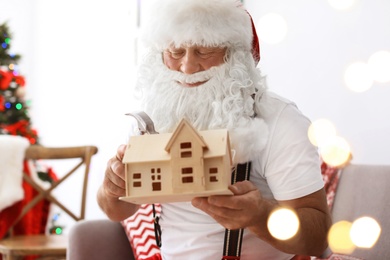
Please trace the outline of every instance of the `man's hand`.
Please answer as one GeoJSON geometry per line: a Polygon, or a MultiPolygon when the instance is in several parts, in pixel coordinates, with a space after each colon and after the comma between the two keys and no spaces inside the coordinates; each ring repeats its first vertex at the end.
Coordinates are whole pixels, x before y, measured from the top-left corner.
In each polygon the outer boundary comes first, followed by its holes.
{"type": "Polygon", "coordinates": [[[124,165],[122,162],[125,150],[126,150],[126,145],[120,145],[117,150],[116,156],[113,157],[108,161],[102,188],[107,196],[113,197],[117,198],[126,195],[125,176],[124,165]]]}
{"type": "Polygon", "coordinates": [[[236,229],[248,227],[256,224],[263,217],[265,212],[262,208],[263,200],[260,191],[249,181],[242,181],[228,187],[233,192],[234,196],[225,195],[211,196],[207,198],[194,198],[192,201],[192,205],[200,209],[211,216],[219,223],[226,228],[231,229],[236,229]]]}
{"type": "Polygon", "coordinates": [[[125,168],[122,162],[124,154],[126,149],[126,145],[120,145],[117,150],[116,155],[109,160],[107,164],[104,180],[101,186],[98,191],[97,197],[98,203],[101,208],[111,220],[116,221],[120,221],[130,216],[135,213],[138,209],[139,205],[132,204],[119,200],[119,197],[126,196],[125,168]]]}

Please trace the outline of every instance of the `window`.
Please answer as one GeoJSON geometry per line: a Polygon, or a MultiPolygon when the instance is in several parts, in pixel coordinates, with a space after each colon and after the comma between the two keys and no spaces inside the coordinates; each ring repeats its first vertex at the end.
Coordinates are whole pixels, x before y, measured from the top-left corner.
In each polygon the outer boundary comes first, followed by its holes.
{"type": "Polygon", "coordinates": [[[181,152],[181,158],[188,158],[192,157],[192,152],[190,151],[184,151],[186,152],[181,152]]]}
{"type": "Polygon", "coordinates": [[[152,187],[152,191],[160,191],[162,190],[161,177],[161,168],[151,168],[150,173],[151,171],[152,187]]]}
{"type": "Polygon", "coordinates": [[[181,149],[188,149],[192,148],[191,142],[183,142],[185,143],[181,143],[180,146],[181,149]]]}
{"type": "Polygon", "coordinates": [[[181,171],[183,176],[182,177],[182,183],[193,183],[193,175],[192,177],[193,172],[193,168],[191,167],[185,167],[184,169],[183,167],[181,171]]]}
{"type": "Polygon", "coordinates": [[[193,168],[191,167],[185,167],[187,168],[182,168],[182,174],[192,174],[193,172],[193,168]]]}
{"type": "Polygon", "coordinates": [[[191,176],[185,176],[187,177],[182,177],[182,183],[193,183],[193,177],[191,176]]]}
{"type": "Polygon", "coordinates": [[[191,142],[182,142],[184,143],[180,143],[181,154],[181,158],[191,158],[192,156],[192,152],[191,150],[192,146],[191,142]]]}
{"type": "Polygon", "coordinates": [[[218,173],[218,168],[214,167],[216,168],[210,168],[209,171],[210,174],[214,174],[218,173]]]}
{"type": "Polygon", "coordinates": [[[210,176],[210,182],[218,182],[217,176],[210,176]]]}
{"type": "Polygon", "coordinates": [[[212,182],[218,182],[217,173],[218,175],[218,168],[214,167],[210,168],[209,169],[209,175],[210,173],[209,181],[212,182]]]}
{"type": "Polygon", "coordinates": [[[138,188],[142,186],[142,182],[141,181],[137,181],[141,179],[141,173],[133,173],[133,180],[138,180],[133,182],[133,187],[138,188]]]}

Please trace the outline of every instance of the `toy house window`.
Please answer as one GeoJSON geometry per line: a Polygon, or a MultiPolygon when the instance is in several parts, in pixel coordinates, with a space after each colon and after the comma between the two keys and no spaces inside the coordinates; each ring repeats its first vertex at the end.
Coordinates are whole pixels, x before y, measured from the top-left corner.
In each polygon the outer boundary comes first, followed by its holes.
{"type": "Polygon", "coordinates": [[[218,172],[218,168],[214,167],[212,168],[210,168],[209,171],[210,176],[209,178],[210,182],[218,182],[217,176],[218,172]]]}
{"type": "Polygon", "coordinates": [[[152,190],[155,191],[161,191],[162,187],[161,182],[161,168],[151,168],[150,173],[151,171],[152,186],[152,190]]]}
{"type": "MultiPolygon", "coordinates": [[[[133,180],[140,180],[141,178],[141,173],[133,173],[133,180]]],[[[141,181],[134,181],[133,183],[133,187],[141,187],[142,185],[141,181]]]]}
{"type": "Polygon", "coordinates": [[[156,175],[158,176],[152,175],[151,178],[153,181],[157,180],[161,180],[161,175],[156,175]]]}
{"type": "Polygon", "coordinates": [[[192,152],[190,151],[183,151],[185,152],[181,152],[181,158],[188,158],[192,157],[192,152]]]}
{"type": "Polygon", "coordinates": [[[188,149],[192,148],[191,142],[183,142],[185,143],[180,143],[180,148],[183,149],[188,149]]]}
{"type": "Polygon", "coordinates": [[[182,142],[184,143],[180,143],[181,154],[181,158],[191,158],[192,156],[192,152],[191,150],[192,146],[191,142],[182,142]]]}
{"type": "Polygon", "coordinates": [[[182,168],[182,183],[193,183],[193,175],[192,177],[193,172],[193,168],[191,167],[185,167],[187,168],[182,168]]]}

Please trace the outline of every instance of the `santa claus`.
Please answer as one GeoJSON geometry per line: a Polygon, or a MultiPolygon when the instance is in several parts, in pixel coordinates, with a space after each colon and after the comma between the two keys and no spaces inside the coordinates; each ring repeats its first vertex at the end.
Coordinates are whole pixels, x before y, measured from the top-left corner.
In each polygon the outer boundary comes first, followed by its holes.
{"type": "MultiPolygon", "coordinates": [[[[232,147],[235,151],[234,164],[251,161],[250,181],[239,182],[229,187],[235,196],[213,196],[206,198],[195,198],[191,202],[169,203],[163,204],[160,222],[162,233],[162,243],[161,252],[163,259],[220,259],[223,254],[228,259],[238,259],[222,252],[226,230],[244,229],[240,259],[290,259],[295,255],[318,255],[325,251],[327,231],[331,222],[324,191],[317,150],[308,140],[307,132],[310,122],[293,103],[269,91],[257,65],[260,58],[258,41],[252,19],[239,0],[160,0],[153,3],[149,21],[144,28],[143,40],[148,52],[140,65],[136,89],[142,100],[142,108],[152,119],[158,132],[172,132],[182,118],[186,118],[199,130],[225,128],[229,130],[232,147]],[[275,239],[267,229],[267,220],[272,211],[280,207],[289,207],[295,211],[300,221],[300,229],[293,238],[286,240],[275,239]]],[[[98,203],[110,219],[120,221],[134,214],[139,206],[117,200],[125,194],[124,171],[122,161],[125,146],[121,145],[115,157],[108,162],[104,181],[98,193],[98,203]]]]}

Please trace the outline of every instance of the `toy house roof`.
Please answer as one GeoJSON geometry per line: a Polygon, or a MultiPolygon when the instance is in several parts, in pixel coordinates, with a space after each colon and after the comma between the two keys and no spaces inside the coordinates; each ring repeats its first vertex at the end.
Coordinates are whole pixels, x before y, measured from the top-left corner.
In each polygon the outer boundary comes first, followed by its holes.
{"type": "Polygon", "coordinates": [[[230,146],[228,132],[226,129],[222,129],[199,131],[195,130],[189,123],[183,123],[181,122],[173,133],[158,134],[150,135],[132,136],[129,141],[128,146],[123,159],[123,163],[134,163],[167,161],[171,159],[169,152],[169,148],[172,144],[180,131],[181,128],[190,126],[194,134],[190,138],[191,142],[194,138],[198,138],[204,145],[204,147],[207,147],[204,152],[204,158],[210,158],[222,156],[228,151],[230,159],[230,146]]]}
{"type": "Polygon", "coordinates": [[[191,136],[191,141],[195,141],[199,143],[203,148],[207,148],[207,144],[205,143],[203,138],[201,137],[197,131],[187,120],[183,119],[182,119],[176,128],[167,144],[165,148],[166,151],[169,152],[177,137],[183,130],[187,130],[191,136]]]}

